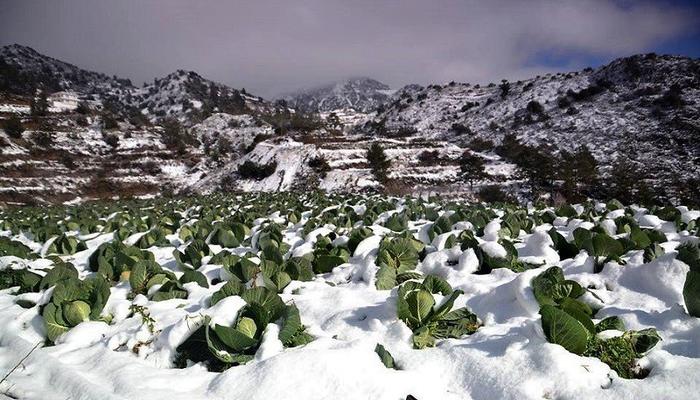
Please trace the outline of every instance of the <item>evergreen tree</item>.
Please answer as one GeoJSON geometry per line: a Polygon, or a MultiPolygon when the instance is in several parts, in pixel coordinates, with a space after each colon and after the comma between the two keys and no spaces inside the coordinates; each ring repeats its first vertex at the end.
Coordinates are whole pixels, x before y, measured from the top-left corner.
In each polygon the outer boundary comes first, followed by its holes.
{"type": "Polygon", "coordinates": [[[510,91],[510,83],[506,80],[504,79],[499,86],[501,93],[500,92],[501,98],[505,99],[508,95],[510,91]]]}
{"type": "Polygon", "coordinates": [[[13,138],[17,139],[21,138],[22,131],[24,133],[24,128],[20,119],[15,114],[5,121],[4,126],[4,130],[7,135],[13,138]]]}
{"type": "Polygon", "coordinates": [[[387,157],[381,144],[374,142],[369,148],[367,152],[367,159],[373,174],[378,181],[382,183],[386,182],[388,177],[388,169],[390,168],[391,162],[387,157]]]}
{"type": "Polygon", "coordinates": [[[496,153],[500,156],[508,159],[512,161],[516,161],[527,148],[526,146],[522,144],[514,133],[508,133],[504,135],[504,136],[500,145],[496,149],[496,153]]]}
{"type": "Polygon", "coordinates": [[[527,179],[534,198],[542,189],[550,193],[557,175],[557,167],[558,163],[554,155],[554,151],[550,146],[540,145],[536,147],[532,146],[525,146],[519,150],[519,155],[515,160],[516,164],[527,179]]]}
{"type": "Polygon", "coordinates": [[[219,91],[215,84],[214,83],[210,83],[208,91],[209,91],[209,96],[210,106],[212,109],[219,106],[220,100],[219,95],[219,91]]]}
{"type": "Polygon", "coordinates": [[[330,130],[335,131],[339,131],[342,127],[342,125],[340,120],[336,113],[332,112],[326,117],[326,124],[330,130]]]}
{"type": "Polygon", "coordinates": [[[633,202],[636,197],[635,193],[638,185],[638,181],[643,182],[640,178],[635,164],[626,157],[618,157],[618,159],[613,163],[608,181],[603,191],[607,193],[609,198],[614,198],[626,204],[633,202]]]}
{"type": "Polygon", "coordinates": [[[463,153],[459,159],[460,171],[461,172],[460,176],[462,180],[468,182],[471,188],[473,188],[473,182],[484,179],[488,176],[485,172],[485,164],[483,158],[468,150],[463,153]]]}
{"type": "Polygon", "coordinates": [[[38,96],[31,99],[30,104],[30,112],[32,116],[43,116],[47,115],[48,111],[48,103],[47,96],[44,90],[40,90],[38,96]]]}
{"type": "Polygon", "coordinates": [[[583,194],[591,189],[597,180],[597,162],[587,147],[583,145],[574,153],[562,151],[559,163],[559,179],[563,180],[562,192],[569,201],[582,201],[584,198],[583,194]]]}

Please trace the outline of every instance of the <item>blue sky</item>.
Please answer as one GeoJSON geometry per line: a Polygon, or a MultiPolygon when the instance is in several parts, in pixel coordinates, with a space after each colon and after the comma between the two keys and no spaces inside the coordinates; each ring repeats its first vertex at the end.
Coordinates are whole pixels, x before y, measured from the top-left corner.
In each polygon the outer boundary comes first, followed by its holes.
{"type": "MultiPolygon", "coordinates": [[[[647,2],[661,8],[680,9],[696,20],[696,24],[690,24],[686,29],[670,38],[658,41],[638,50],[629,53],[654,52],[658,54],[665,54],[686,56],[700,59],[700,0],[658,0],[647,2]]],[[[624,53],[614,54],[600,54],[595,52],[575,50],[551,49],[544,49],[532,53],[524,64],[531,67],[540,66],[555,69],[565,69],[570,66],[589,66],[594,67],[603,65],[620,56],[629,55],[624,53]]],[[[620,0],[615,2],[624,8],[632,7],[642,2],[630,0],[620,0]]]]}

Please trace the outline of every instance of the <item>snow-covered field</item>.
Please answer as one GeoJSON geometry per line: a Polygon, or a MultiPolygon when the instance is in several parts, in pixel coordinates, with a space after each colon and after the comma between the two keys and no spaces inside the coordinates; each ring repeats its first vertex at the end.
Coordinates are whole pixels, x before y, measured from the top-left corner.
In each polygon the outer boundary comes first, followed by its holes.
{"type": "MultiPolygon", "coordinates": [[[[499,207],[370,197],[288,193],[272,195],[214,196],[177,200],[89,204],[83,208],[0,210],[2,237],[0,243],[0,287],[11,286],[0,293],[0,390],[9,399],[405,399],[409,394],[418,399],[691,399],[700,391],[700,318],[690,316],[683,288],[690,271],[700,265],[697,249],[700,212],[682,207],[650,210],[616,205],[592,204],[550,209],[499,207]],[[568,294],[555,308],[574,301],[591,311],[590,316],[570,318],[583,331],[586,318],[597,324],[606,317],[619,316],[617,328],[633,332],[654,327],[661,339],[629,367],[642,379],[624,379],[589,351],[580,356],[553,342],[555,334],[543,327],[543,299],[535,297],[532,280],[555,265],[561,268],[567,281],[576,281],[584,294],[568,294]],[[109,299],[86,298],[89,316],[73,322],[77,295],[66,288],[76,282],[69,262],[95,294],[106,279],[109,299]],[[452,311],[465,308],[479,319],[446,334],[438,329],[451,313],[441,316],[439,309],[453,301],[452,311]],[[260,325],[259,311],[275,302],[277,290],[286,310],[284,316],[260,325]],[[255,342],[239,350],[222,326],[255,342]],[[286,336],[296,306],[304,328],[295,325],[293,341],[286,336]],[[417,292],[431,296],[436,305],[426,313],[417,292]],[[392,355],[394,365],[377,354],[378,343],[392,355]],[[193,338],[203,331],[220,339],[196,342],[193,338]],[[398,317],[415,311],[422,322],[398,317]],[[252,299],[252,292],[266,292],[264,301],[252,299]],[[199,349],[202,362],[192,362],[193,349],[199,349]],[[39,278],[15,279],[29,270],[39,278]],[[419,340],[426,331],[435,343],[419,340]],[[592,245],[580,238],[592,234],[592,245]]],[[[623,335],[618,330],[602,328],[587,334],[588,344],[623,335]]]]}

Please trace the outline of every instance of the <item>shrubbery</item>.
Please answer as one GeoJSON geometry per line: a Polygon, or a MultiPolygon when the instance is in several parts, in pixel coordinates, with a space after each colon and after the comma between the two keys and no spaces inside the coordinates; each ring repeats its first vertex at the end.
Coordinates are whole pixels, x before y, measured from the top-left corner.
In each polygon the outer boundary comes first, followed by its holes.
{"type": "Polygon", "coordinates": [[[3,123],[3,128],[5,132],[9,137],[17,139],[21,138],[21,134],[25,130],[23,125],[21,119],[14,115],[8,119],[3,123]]]}
{"type": "Polygon", "coordinates": [[[249,160],[248,160],[238,166],[238,172],[241,177],[245,179],[250,179],[261,180],[270,176],[274,173],[277,167],[276,160],[266,164],[258,164],[249,160]]]}
{"type": "Polygon", "coordinates": [[[504,191],[497,185],[489,185],[479,189],[478,196],[481,201],[492,203],[496,202],[507,203],[517,203],[517,200],[510,195],[504,191]]]}
{"type": "Polygon", "coordinates": [[[313,158],[309,160],[308,164],[321,178],[325,177],[327,173],[331,168],[326,159],[326,158],[321,155],[313,158]]]}
{"type": "Polygon", "coordinates": [[[453,123],[451,126],[451,131],[455,132],[456,134],[461,135],[470,134],[471,130],[466,126],[460,123],[453,123]]]}
{"type": "Polygon", "coordinates": [[[52,133],[47,130],[36,131],[32,136],[33,141],[39,146],[46,148],[52,146],[54,142],[52,133]]]}

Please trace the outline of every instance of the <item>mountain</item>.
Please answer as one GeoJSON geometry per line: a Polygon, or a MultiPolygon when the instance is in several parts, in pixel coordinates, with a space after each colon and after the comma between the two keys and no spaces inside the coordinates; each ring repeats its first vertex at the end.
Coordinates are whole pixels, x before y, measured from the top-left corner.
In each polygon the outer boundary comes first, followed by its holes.
{"type": "Polygon", "coordinates": [[[151,122],[155,122],[164,118],[177,118],[182,123],[188,126],[214,112],[224,112],[232,114],[239,114],[247,112],[274,112],[280,108],[253,95],[204,78],[193,71],[178,70],[164,77],[155,79],[142,87],[136,87],[128,80],[82,69],[71,64],[43,55],[28,47],[15,44],[0,48],[0,91],[29,96],[38,87],[48,92],[69,91],[78,93],[87,99],[98,100],[108,112],[125,117],[141,116],[151,122]]]}
{"type": "Polygon", "coordinates": [[[530,195],[521,162],[531,151],[544,152],[543,164],[558,162],[556,168],[566,168],[565,155],[585,145],[599,165],[596,189],[611,187],[622,170],[637,186],[627,191],[639,199],[645,192],[656,200],[700,203],[700,60],[649,54],[618,59],[600,68],[539,76],[526,80],[484,85],[452,82],[425,86],[409,85],[395,91],[372,79],[351,80],[289,97],[285,106],[209,80],[192,71],[180,70],[138,88],[126,80],[93,72],[42,55],[29,48],[15,45],[0,48],[0,119],[18,118],[25,132],[0,132],[0,202],[51,202],[130,195],[139,196],[176,192],[311,190],[320,189],[330,191],[386,190],[396,194],[436,194],[474,198],[480,193],[495,193],[493,187],[523,198],[530,195]],[[372,176],[366,156],[370,143],[381,143],[391,163],[388,182],[380,183],[372,176]],[[485,176],[468,185],[461,179],[460,156],[468,149],[483,160],[485,176]],[[29,115],[36,86],[48,93],[46,113],[29,115]],[[293,111],[287,107],[320,112],[325,120],[293,111]],[[507,151],[515,140],[527,148],[525,154],[507,151]],[[334,109],[338,118],[334,121],[326,117],[334,109]]]}
{"type": "Polygon", "coordinates": [[[368,78],[354,78],[307,90],[300,91],[283,97],[290,107],[306,112],[329,112],[344,109],[352,109],[358,112],[367,113],[372,112],[388,100],[393,92],[390,87],[378,81],[368,78]]]}
{"type": "Polygon", "coordinates": [[[42,87],[51,92],[71,90],[91,94],[107,93],[117,95],[135,89],[128,79],[120,79],[116,77],[110,77],[104,74],[85,70],[68,63],[40,54],[30,47],[14,44],[0,47],[0,91],[23,94],[31,94],[35,88],[42,87]]]}
{"type": "Polygon", "coordinates": [[[207,115],[213,112],[222,112],[230,114],[242,114],[250,112],[272,112],[278,108],[260,97],[251,95],[243,90],[234,89],[222,84],[205,79],[193,71],[179,70],[131,92],[129,98],[121,100],[126,104],[138,108],[144,115],[148,115],[152,121],[167,117],[179,118],[184,124],[189,125],[193,119],[199,119],[203,115],[207,115]]]}
{"type": "Polygon", "coordinates": [[[364,125],[356,128],[356,132],[372,132],[377,135],[390,136],[400,134],[457,144],[462,147],[498,146],[506,134],[512,134],[528,145],[551,145],[555,152],[574,150],[582,145],[587,145],[606,173],[615,161],[625,160],[635,164],[639,179],[657,180],[656,185],[669,184],[676,180],[697,179],[700,167],[700,60],[683,57],[648,54],[619,59],[597,69],[588,68],[576,72],[549,74],[522,81],[483,85],[452,82],[446,85],[430,85],[424,88],[413,87],[397,92],[378,115],[364,125]]]}

